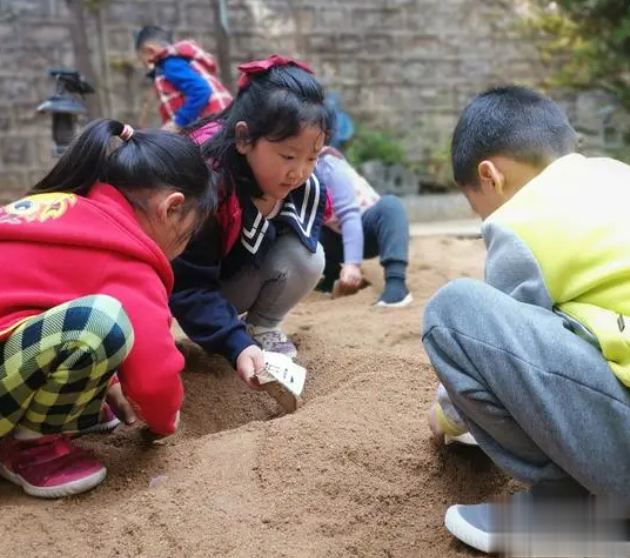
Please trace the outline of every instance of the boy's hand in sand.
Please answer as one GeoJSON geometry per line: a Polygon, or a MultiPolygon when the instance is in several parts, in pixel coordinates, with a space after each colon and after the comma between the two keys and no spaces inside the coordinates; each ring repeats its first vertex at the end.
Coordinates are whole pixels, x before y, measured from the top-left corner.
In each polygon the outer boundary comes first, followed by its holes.
{"type": "Polygon", "coordinates": [[[251,345],[242,351],[238,357],[236,363],[236,371],[239,376],[250,388],[257,389],[262,389],[256,376],[264,370],[265,362],[263,351],[257,345],[251,345]]]}
{"type": "Polygon", "coordinates": [[[344,294],[354,294],[360,289],[363,277],[361,267],[356,264],[343,264],[340,274],[340,286],[344,294]]]}

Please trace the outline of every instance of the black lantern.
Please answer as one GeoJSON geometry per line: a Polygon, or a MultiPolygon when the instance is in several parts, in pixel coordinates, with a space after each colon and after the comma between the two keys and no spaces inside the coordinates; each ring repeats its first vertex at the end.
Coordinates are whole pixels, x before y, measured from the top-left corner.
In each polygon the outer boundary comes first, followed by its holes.
{"type": "Polygon", "coordinates": [[[58,68],[48,70],[48,75],[55,80],[55,93],[40,105],[36,110],[41,113],[50,113],[52,117],[52,132],[54,143],[53,156],[58,157],[63,153],[73,139],[78,115],[87,114],[87,110],[83,102],[83,97],[88,94],[94,93],[94,89],[79,72],[71,69],[58,68]]]}

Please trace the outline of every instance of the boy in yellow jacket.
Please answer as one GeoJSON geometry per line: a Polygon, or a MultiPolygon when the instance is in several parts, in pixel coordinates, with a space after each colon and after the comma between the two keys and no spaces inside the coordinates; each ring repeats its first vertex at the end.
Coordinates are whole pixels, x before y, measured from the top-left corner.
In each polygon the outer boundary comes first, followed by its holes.
{"type": "MultiPolygon", "coordinates": [[[[451,141],[454,176],[470,203],[483,220],[482,234],[488,251],[484,282],[461,278],[447,285],[432,298],[425,313],[423,343],[442,384],[430,420],[434,433],[455,436],[469,430],[483,450],[508,474],[533,487],[529,492],[511,500],[535,507],[542,502],[570,500],[573,511],[591,495],[623,505],[625,514],[630,508],[630,166],[607,158],[587,158],[575,153],[577,136],[561,109],[548,98],[522,87],[506,87],[489,91],[475,98],[462,114],[451,141]]],[[[523,525],[523,513],[499,517],[497,503],[472,506],[453,506],[446,512],[446,527],[458,538],[480,550],[490,552],[506,550],[506,535],[515,530],[528,531],[533,525],[523,525]]],[[[548,514],[529,514],[552,530],[548,514]]]]}

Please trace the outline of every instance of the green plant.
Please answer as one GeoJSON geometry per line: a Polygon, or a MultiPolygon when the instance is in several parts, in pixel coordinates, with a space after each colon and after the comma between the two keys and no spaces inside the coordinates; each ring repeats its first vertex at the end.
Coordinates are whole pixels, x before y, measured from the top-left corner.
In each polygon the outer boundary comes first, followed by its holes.
{"type": "Polygon", "coordinates": [[[407,157],[406,152],[399,137],[393,131],[385,129],[370,129],[364,126],[358,126],[349,146],[345,152],[346,157],[353,166],[357,166],[368,161],[378,160],[391,165],[398,164],[407,166],[407,157]]]}
{"type": "Polygon", "coordinates": [[[434,145],[428,148],[425,152],[424,162],[423,167],[424,173],[437,183],[446,187],[454,185],[454,181],[452,169],[451,158],[450,142],[446,143],[444,143],[434,145]]]}
{"type": "Polygon", "coordinates": [[[541,36],[540,46],[543,62],[559,62],[559,67],[550,80],[549,85],[577,89],[601,89],[613,95],[626,110],[630,110],[630,3],[625,0],[530,0],[531,15],[528,20],[529,27],[541,36]]]}

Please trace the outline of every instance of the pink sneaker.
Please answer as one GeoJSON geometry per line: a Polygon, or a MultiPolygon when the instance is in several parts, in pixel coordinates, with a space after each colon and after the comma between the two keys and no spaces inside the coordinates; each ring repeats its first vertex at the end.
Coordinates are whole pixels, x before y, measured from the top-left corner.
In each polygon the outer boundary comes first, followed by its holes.
{"type": "Polygon", "coordinates": [[[121,422],[112,411],[108,403],[104,402],[101,409],[99,422],[93,426],[79,432],[79,435],[108,432],[114,430],[121,422]]]}
{"type": "Polygon", "coordinates": [[[60,498],[85,492],[99,485],[106,477],[106,468],[90,453],[74,445],[66,435],[47,435],[33,440],[19,440],[10,435],[0,442],[0,475],[13,483],[22,487],[27,494],[42,498],[60,498]]]}

